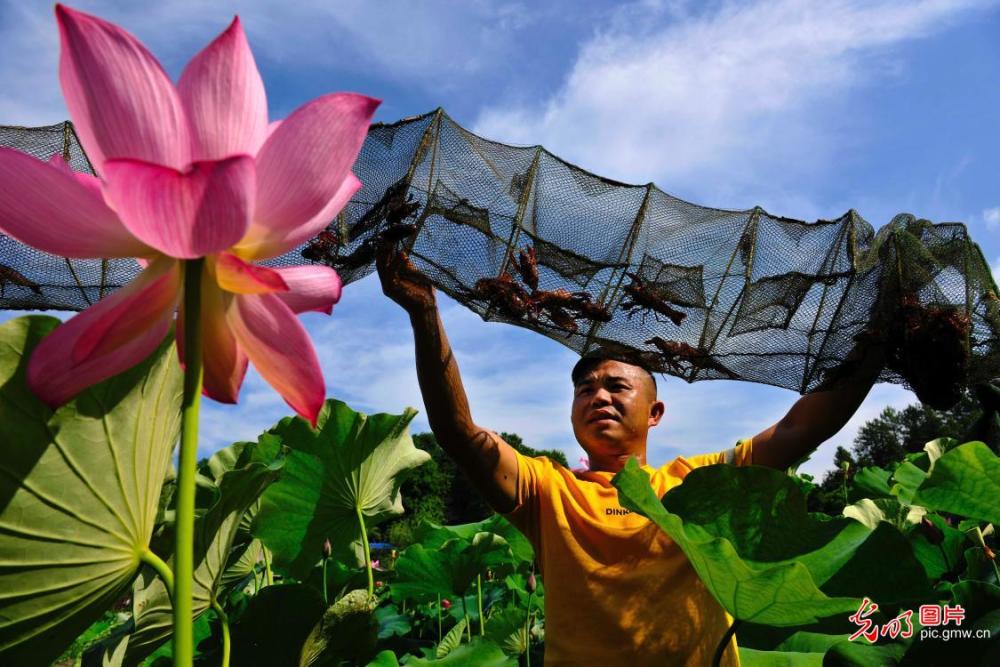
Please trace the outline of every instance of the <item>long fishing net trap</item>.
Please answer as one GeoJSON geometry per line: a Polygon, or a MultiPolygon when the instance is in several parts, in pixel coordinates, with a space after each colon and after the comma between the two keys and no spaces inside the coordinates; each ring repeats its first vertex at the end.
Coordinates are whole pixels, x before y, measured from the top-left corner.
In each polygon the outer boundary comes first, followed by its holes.
{"type": "MultiPolygon", "coordinates": [[[[516,147],[490,141],[463,129],[441,109],[390,124],[373,125],[354,169],[365,186],[326,230],[297,250],[268,263],[276,265],[323,263],[336,268],[346,284],[372,273],[377,243],[397,243],[434,285],[487,320],[508,322],[541,333],[583,354],[605,354],[688,380],[737,379],[810,392],[846,374],[855,347],[877,342],[886,345],[886,363],[879,380],[910,386],[922,401],[939,408],[952,405],[965,387],[1000,377],[1000,300],[989,267],[962,223],[933,224],[903,213],[877,232],[853,210],[836,219],[808,222],[775,216],[758,207],[742,211],[707,208],[674,198],[653,185],[628,185],[594,175],[539,147],[516,147]]],[[[82,309],[133,278],[139,268],[132,260],[72,260],[48,255],[0,235],[0,309],[82,309]]],[[[59,153],[75,170],[93,172],[69,123],[37,128],[0,128],[0,143],[45,159],[59,153]]]]}

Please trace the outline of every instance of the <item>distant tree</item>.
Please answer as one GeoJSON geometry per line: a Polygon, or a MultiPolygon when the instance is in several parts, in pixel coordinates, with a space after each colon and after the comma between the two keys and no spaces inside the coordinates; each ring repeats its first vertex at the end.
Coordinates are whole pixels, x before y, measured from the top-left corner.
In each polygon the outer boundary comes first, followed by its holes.
{"type": "MultiPolygon", "coordinates": [[[[444,524],[458,524],[482,520],[492,515],[493,511],[465,475],[439,445],[432,432],[413,434],[414,445],[432,455],[429,461],[412,472],[402,485],[401,490],[405,511],[405,516],[389,521],[373,531],[373,539],[385,540],[403,548],[413,541],[416,529],[423,520],[444,524]]],[[[557,450],[537,450],[525,444],[520,436],[515,433],[502,432],[500,437],[525,456],[546,456],[568,468],[568,463],[564,453],[557,450]]]]}
{"type": "Polygon", "coordinates": [[[963,438],[983,412],[972,392],[966,392],[958,404],[949,410],[940,411],[918,403],[899,410],[887,406],[878,417],[863,424],[854,440],[851,451],[838,447],[834,459],[835,469],[826,473],[822,481],[809,496],[809,509],[838,515],[844,507],[843,487],[844,479],[843,463],[848,465],[847,476],[853,476],[861,467],[872,466],[889,468],[909,453],[922,451],[926,443],[939,437],[963,438]]]}
{"type": "Polygon", "coordinates": [[[570,467],[565,455],[561,450],[547,449],[538,450],[527,446],[520,437],[515,433],[500,432],[500,435],[506,442],[523,455],[529,457],[545,456],[551,460],[559,463],[565,467],[570,467]]]}

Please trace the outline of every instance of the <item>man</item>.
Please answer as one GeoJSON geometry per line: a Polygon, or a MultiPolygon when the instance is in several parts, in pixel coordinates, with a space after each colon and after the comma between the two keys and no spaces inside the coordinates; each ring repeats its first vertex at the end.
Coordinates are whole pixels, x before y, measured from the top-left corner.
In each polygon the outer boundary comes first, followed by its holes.
{"type": "MultiPolygon", "coordinates": [[[[882,361],[875,353],[862,360],[852,382],[801,397],[781,421],[726,452],[678,459],[656,470],[646,465],[648,429],[658,424],[666,411],[650,372],[616,359],[582,359],[573,370],[574,396],[571,418],[575,436],[589,456],[590,470],[575,473],[544,458],[523,457],[493,432],[474,423],[455,359],[439,317],[434,290],[403,255],[383,247],[377,260],[384,293],[408,311],[414,333],[417,372],[430,426],[442,448],[458,463],[491,506],[524,532],[535,548],[546,590],[546,666],[621,666],[708,665],[731,620],[710,595],[676,544],[648,520],[621,507],[610,480],[633,455],[649,474],[658,496],[679,483],[692,468],[716,463],[753,464],[785,469],[836,433],[856,410],[876,378],[882,361]]],[[[738,665],[735,641],[727,647],[721,664],[738,665]]]]}

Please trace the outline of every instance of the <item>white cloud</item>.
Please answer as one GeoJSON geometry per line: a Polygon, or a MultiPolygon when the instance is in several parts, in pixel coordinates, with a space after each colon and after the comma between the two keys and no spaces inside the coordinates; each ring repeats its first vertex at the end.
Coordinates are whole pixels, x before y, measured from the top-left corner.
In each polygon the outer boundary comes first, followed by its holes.
{"type": "Polygon", "coordinates": [[[629,16],[585,43],[563,86],[537,105],[513,106],[502,103],[484,110],[473,128],[479,133],[502,140],[543,145],[562,157],[611,178],[639,183],[653,179],[670,192],[739,206],[763,203],[768,208],[781,204],[803,179],[821,173],[828,160],[859,148],[846,130],[852,121],[845,94],[864,84],[880,81],[903,71],[892,50],[897,44],[941,30],[985,3],[932,0],[906,2],[834,0],[822,3],[781,0],[777,2],[723,3],[717,9],[651,29],[650,20],[632,7],[629,16]]]}
{"type": "MultiPolygon", "coordinates": [[[[367,74],[375,87],[377,78],[433,91],[461,88],[486,71],[503,71],[507,62],[519,55],[517,36],[535,21],[536,13],[519,2],[478,2],[452,3],[442,0],[419,3],[395,1],[374,4],[356,0],[337,1],[305,0],[280,4],[263,0],[228,0],[210,3],[193,0],[170,0],[154,3],[124,3],[107,0],[81,0],[72,6],[119,24],[145,43],[175,78],[189,58],[225,28],[235,14],[240,14],[256,57],[265,73],[265,85],[276,84],[266,76],[269,70],[300,71],[309,68],[330,72],[317,86],[291,102],[294,106],[319,93],[342,87],[344,77],[367,74]]],[[[4,46],[4,57],[0,62],[0,124],[43,125],[62,121],[67,117],[57,79],[58,35],[51,4],[35,2],[3,2],[0,41],[4,46]]],[[[283,116],[291,108],[279,108],[274,111],[283,116]]]]}
{"type": "Polygon", "coordinates": [[[993,231],[1000,229],[1000,207],[994,207],[983,210],[982,217],[986,225],[988,230],[993,231]]]}

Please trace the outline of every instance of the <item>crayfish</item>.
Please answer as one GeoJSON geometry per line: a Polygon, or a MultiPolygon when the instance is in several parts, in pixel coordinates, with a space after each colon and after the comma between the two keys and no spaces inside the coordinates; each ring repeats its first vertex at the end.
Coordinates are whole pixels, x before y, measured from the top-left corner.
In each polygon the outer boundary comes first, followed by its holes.
{"type": "Polygon", "coordinates": [[[567,331],[570,335],[578,331],[577,319],[584,318],[595,321],[606,322],[611,320],[611,315],[606,308],[594,302],[588,292],[571,292],[561,288],[553,290],[538,290],[539,279],[536,254],[533,245],[519,251],[515,266],[526,288],[516,282],[513,276],[506,269],[498,278],[485,278],[477,281],[473,293],[476,298],[488,301],[508,318],[536,321],[543,314],[556,326],[567,331]]]}
{"type": "Polygon", "coordinates": [[[327,230],[321,232],[313,239],[309,243],[301,252],[302,257],[311,261],[323,262],[332,260],[337,248],[340,244],[339,236],[334,232],[327,230]]]}
{"type": "Polygon", "coordinates": [[[636,274],[630,272],[626,274],[631,278],[631,283],[623,288],[628,299],[622,301],[621,306],[627,311],[629,319],[639,310],[649,310],[667,317],[676,325],[680,326],[687,314],[669,306],[668,300],[654,292],[652,288],[645,285],[643,280],[636,274]]]}
{"type": "Polygon", "coordinates": [[[697,368],[716,370],[733,379],[738,376],[719,362],[713,360],[703,348],[695,348],[684,342],[669,341],[657,336],[644,342],[648,345],[653,345],[659,349],[669,371],[678,375],[682,375],[684,370],[680,364],[686,362],[697,368]]]}
{"type": "Polygon", "coordinates": [[[8,283],[28,288],[37,295],[41,295],[42,293],[39,285],[26,277],[14,269],[5,265],[0,264],[0,295],[1,297],[8,283]]]}
{"type": "Polygon", "coordinates": [[[522,319],[530,314],[530,298],[528,294],[513,278],[508,272],[504,271],[498,278],[484,278],[477,281],[474,287],[473,292],[476,297],[488,301],[505,315],[513,319],[522,319]]]}

